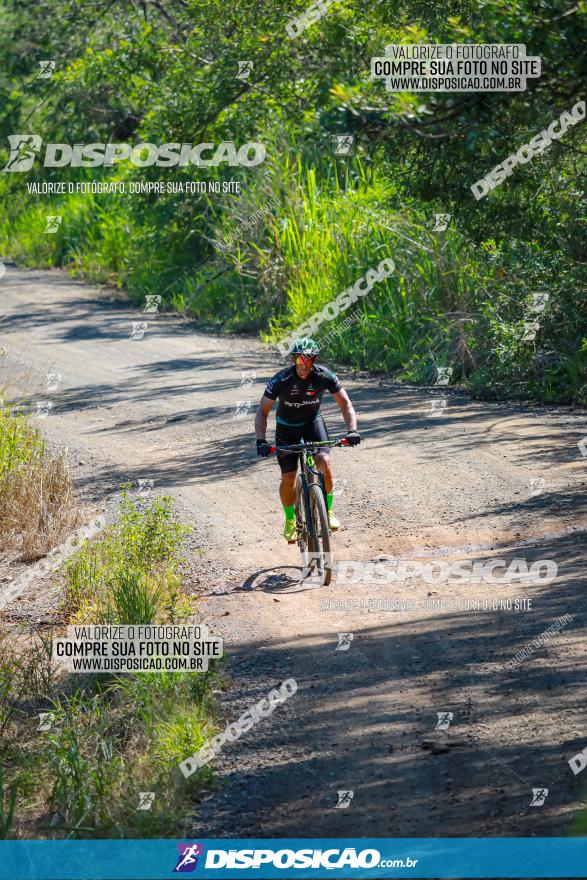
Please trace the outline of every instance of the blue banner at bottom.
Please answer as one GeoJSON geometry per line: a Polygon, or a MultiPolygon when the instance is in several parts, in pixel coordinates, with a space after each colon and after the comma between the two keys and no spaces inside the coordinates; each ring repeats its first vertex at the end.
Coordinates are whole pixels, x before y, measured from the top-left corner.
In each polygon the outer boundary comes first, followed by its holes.
{"type": "Polygon", "coordinates": [[[0,841],[0,880],[158,880],[186,875],[200,878],[280,878],[354,878],[462,878],[587,878],[587,838],[500,838],[480,839],[458,838],[375,838],[371,839],[351,838],[313,839],[218,839],[184,840],[0,841]]]}

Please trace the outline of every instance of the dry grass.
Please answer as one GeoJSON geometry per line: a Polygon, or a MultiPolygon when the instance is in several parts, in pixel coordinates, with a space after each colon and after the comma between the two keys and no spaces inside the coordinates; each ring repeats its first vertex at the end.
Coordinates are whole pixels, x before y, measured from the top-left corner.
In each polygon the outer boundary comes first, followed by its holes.
{"type": "Polygon", "coordinates": [[[12,554],[22,561],[33,561],[43,556],[62,541],[79,524],[79,513],[74,503],[72,482],[63,455],[55,456],[49,452],[38,429],[32,425],[28,416],[11,410],[9,405],[0,406],[0,555],[12,554]]]}

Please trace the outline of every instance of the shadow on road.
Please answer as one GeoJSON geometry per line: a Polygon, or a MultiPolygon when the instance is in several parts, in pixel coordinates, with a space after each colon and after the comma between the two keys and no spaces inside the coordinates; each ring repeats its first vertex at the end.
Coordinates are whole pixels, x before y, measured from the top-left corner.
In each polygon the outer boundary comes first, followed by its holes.
{"type": "MultiPolygon", "coordinates": [[[[587,745],[587,709],[581,697],[586,671],[587,599],[582,545],[571,536],[548,541],[525,556],[530,559],[547,558],[558,561],[560,577],[554,582],[515,590],[532,599],[531,612],[487,611],[421,614],[416,621],[391,612],[388,623],[369,626],[369,614],[362,615],[359,624],[339,612],[320,610],[320,590],[312,599],[316,612],[313,636],[232,646],[229,661],[240,685],[224,697],[227,722],[234,719],[284,679],[295,677],[299,692],[235,743],[227,744],[218,761],[224,786],[198,807],[192,836],[304,836],[311,827],[313,836],[507,836],[562,835],[586,783],[572,772],[567,761],[587,745]],[[337,631],[349,629],[356,633],[348,651],[337,651],[337,631]],[[571,615],[559,634],[533,644],[550,626],[565,615],[571,615]],[[349,809],[336,809],[338,790],[355,791],[349,809]],[[534,788],[549,788],[544,806],[530,806],[534,788]],[[436,730],[438,713],[454,713],[448,730],[436,730]],[[532,655],[509,668],[504,665],[530,644],[532,655]]],[[[289,575],[268,569],[246,580],[241,590],[278,588],[289,575]]],[[[519,549],[498,554],[507,560],[520,557],[519,549]]],[[[383,595],[394,596],[393,584],[383,595]]],[[[475,598],[474,584],[466,592],[475,598]]]]}

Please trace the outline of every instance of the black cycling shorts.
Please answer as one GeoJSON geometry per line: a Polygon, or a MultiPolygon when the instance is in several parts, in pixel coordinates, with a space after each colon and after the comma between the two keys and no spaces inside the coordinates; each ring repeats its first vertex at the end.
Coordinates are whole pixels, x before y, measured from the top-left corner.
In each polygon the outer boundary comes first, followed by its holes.
{"type": "MultiPolygon", "coordinates": [[[[278,423],[276,427],[275,446],[295,444],[303,440],[307,442],[312,440],[317,441],[324,441],[330,438],[323,418],[320,413],[313,421],[299,426],[287,426],[278,423]]],[[[277,459],[282,473],[288,473],[295,472],[298,465],[299,453],[278,453],[277,459]]],[[[327,453],[331,452],[331,447],[322,447],[321,452],[327,453]]]]}

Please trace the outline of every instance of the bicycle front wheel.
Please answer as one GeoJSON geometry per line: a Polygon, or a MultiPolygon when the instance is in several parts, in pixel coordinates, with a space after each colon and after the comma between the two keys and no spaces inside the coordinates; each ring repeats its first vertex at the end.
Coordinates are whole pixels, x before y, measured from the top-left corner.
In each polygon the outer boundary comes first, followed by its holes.
{"type": "Polygon", "coordinates": [[[327,510],[323,491],[320,485],[314,484],[309,486],[310,507],[315,538],[312,542],[312,550],[315,556],[314,563],[323,585],[329,585],[332,578],[332,557],[330,545],[330,534],[327,510]]]}
{"type": "Polygon", "coordinates": [[[298,535],[297,541],[302,559],[302,578],[307,577],[314,565],[313,561],[316,555],[316,542],[309,532],[311,532],[310,525],[307,521],[306,507],[304,495],[304,484],[301,475],[298,475],[296,486],[296,499],[295,504],[298,535]]]}

